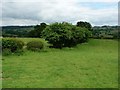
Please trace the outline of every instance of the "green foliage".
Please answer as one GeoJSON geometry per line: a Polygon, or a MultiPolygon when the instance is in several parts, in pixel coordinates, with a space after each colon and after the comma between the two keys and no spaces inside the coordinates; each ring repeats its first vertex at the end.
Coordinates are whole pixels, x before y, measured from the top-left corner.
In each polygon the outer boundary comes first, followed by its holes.
{"type": "Polygon", "coordinates": [[[3,49],[2,54],[4,56],[10,55],[12,53],[11,50],[6,48],[7,49],[3,49]]]}
{"type": "Polygon", "coordinates": [[[40,41],[31,41],[27,43],[27,49],[30,50],[35,51],[39,51],[44,48],[44,43],[40,41]]]}
{"type": "Polygon", "coordinates": [[[2,52],[2,39],[0,37],[0,55],[2,52]]]}
{"type": "Polygon", "coordinates": [[[116,39],[120,39],[120,32],[118,32],[120,31],[116,32],[113,34],[113,38],[116,39]]]}
{"type": "Polygon", "coordinates": [[[83,35],[84,33],[82,40],[79,41],[82,43],[87,42],[90,36],[91,38],[92,34],[91,31],[90,31],[87,29],[86,28],[82,28],[81,32],[82,31],[83,31],[83,35]]]}
{"type": "Polygon", "coordinates": [[[86,39],[84,40],[88,39],[89,33],[89,31],[85,28],[83,28],[77,27],[69,23],[64,22],[62,23],[54,23],[48,26],[44,29],[42,33],[42,37],[49,41],[49,43],[53,44],[53,47],[58,48],[67,47],[71,47],[75,46],[79,43],[83,42],[83,39],[86,39]]]}
{"type": "Polygon", "coordinates": [[[34,27],[32,26],[3,26],[2,29],[2,36],[5,37],[27,37],[28,36],[28,32],[31,32],[29,31],[34,30],[34,27]]]}
{"type": "Polygon", "coordinates": [[[85,22],[81,21],[79,22],[77,22],[77,26],[80,27],[84,27],[88,29],[90,31],[92,31],[92,26],[89,22],[85,22]]]}
{"type": "Polygon", "coordinates": [[[29,37],[41,37],[41,32],[46,28],[47,24],[46,23],[42,23],[39,25],[34,26],[34,30],[31,30],[28,34],[29,37]]]}
{"type": "Polygon", "coordinates": [[[8,49],[9,50],[12,52],[15,52],[19,50],[23,50],[22,49],[24,45],[24,42],[20,40],[16,39],[11,38],[13,39],[8,38],[4,38],[3,40],[2,38],[2,50],[4,51],[8,49]]]}
{"type": "Polygon", "coordinates": [[[120,34],[119,31],[120,27],[118,26],[94,26],[93,29],[92,34],[94,35],[92,36],[93,38],[102,39],[100,38],[105,39],[119,39],[120,38],[120,34]]]}

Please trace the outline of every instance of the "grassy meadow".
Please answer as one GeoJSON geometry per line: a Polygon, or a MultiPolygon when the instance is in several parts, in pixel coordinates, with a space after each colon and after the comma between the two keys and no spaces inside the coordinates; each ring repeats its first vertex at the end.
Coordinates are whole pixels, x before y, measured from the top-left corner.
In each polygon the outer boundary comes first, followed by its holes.
{"type": "MultiPolygon", "coordinates": [[[[64,48],[60,50],[61,49],[48,49],[47,51],[39,52],[35,52],[26,50],[23,54],[19,56],[15,55],[3,56],[2,60],[3,78],[2,82],[3,84],[3,88],[117,88],[118,86],[118,42],[115,40],[109,40],[103,39],[105,40],[99,39],[100,40],[94,39],[90,39],[88,43],[80,44],[73,48],[64,48]]],[[[37,39],[25,38],[19,38],[22,40],[26,43],[31,40],[35,40],[37,39]]]]}

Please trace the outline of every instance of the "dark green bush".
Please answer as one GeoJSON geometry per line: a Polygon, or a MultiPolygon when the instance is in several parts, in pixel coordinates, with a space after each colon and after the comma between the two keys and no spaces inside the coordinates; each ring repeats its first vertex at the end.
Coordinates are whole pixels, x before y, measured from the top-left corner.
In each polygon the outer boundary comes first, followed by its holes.
{"type": "Polygon", "coordinates": [[[2,55],[6,56],[11,54],[12,53],[11,50],[6,48],[7,49],[3,49],[2,54],[2,55]]]}
{"type": "Polygon", "coordinates": [[[40,41],[31,41],[27,43],[27,49],[30,50],[35,51],[39,51],[44,48],[44,43],[40,41]]]}
{"type": "Polygon", "coordinates": [[[89,37],[93,36],[92,35],[91,31],[89,31],[89,30],[85,28],[81,28],[82,33],[83,31],[83,36],[81,40],[78,41],[81,43],[83,43],[88,41],[89,37]]]}
{"type": "Polygon", "coordinates": [[[0,54],[2,54],[2,39],[0,39],[0,54]]]}
{"type": "Polygon", "coordinates": [[[50,25],[45,28],[42,33],[42,37],[46,39],[45,40],[49,41],[49,43],[53,44],[53,47],[56,48],[62,48],[64,45],[66,40],[70,40],[71,38],[72,32],[70,30],[72,25],[67,23],[54,23],[50,25]]]}
{"type": "Polygon", "coordinates": [[[4,38],[3,40],[2,38],[2,49],[3,51],[8,50],[12,51],[10,52],[15,52],[19,50],[22,50],[24,45],[24,42],[17,39],[4,38]]]}
{"type": "Polygon", "coordinates": [[[117,32],[113,33],[113,38],[116,39],[120,39],[120,32],[117,32]]]}

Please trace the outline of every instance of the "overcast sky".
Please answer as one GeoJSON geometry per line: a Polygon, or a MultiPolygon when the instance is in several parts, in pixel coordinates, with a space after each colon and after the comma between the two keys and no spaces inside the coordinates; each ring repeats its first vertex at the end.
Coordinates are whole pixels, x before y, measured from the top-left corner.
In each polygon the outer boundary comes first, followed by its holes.
{"type": "Polygon", "coordinates": [[[77,21],[87,21],[91,23],[93,25],[117,25],[118,23],[118,0],[80,0],[4,0],[1,2],[2,6],[0,5],[1,10],[2,8],[2,25],[35,25],[40,23],[43,22],[47,23],[60,22],[66,21],[71,23],[76,24],[77,21]]]}

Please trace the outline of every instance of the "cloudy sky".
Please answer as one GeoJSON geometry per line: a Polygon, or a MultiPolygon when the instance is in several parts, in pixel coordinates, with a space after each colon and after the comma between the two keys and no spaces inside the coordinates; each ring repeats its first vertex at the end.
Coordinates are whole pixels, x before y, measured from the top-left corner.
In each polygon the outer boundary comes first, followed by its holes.
{"type": "Polygon", "coordinates": [[[71,23],[76,24],[77,21],[86,21],[90,22],[93,26],[96,25],[117,25],[118,21],[118,2],[119,0],[81,0],[4,0],[0,2],[0,8],[3,10],[0,10],[1,14],[2,12],[1,17],[2,25],[34,25],[38,24],[42,22],[50,23],[57,22],[61,22],[66,21],[71,23]]]}

